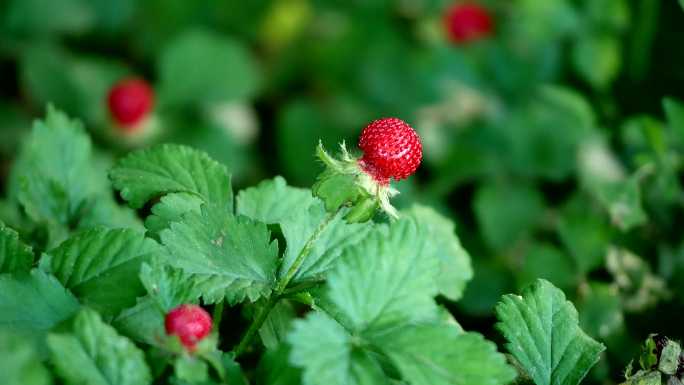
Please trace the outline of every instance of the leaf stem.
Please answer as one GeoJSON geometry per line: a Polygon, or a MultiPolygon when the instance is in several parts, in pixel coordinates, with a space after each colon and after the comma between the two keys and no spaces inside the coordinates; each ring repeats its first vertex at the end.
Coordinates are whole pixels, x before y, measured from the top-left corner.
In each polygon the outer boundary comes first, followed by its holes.
{"type": "Polygon", "coordinates": [[[313,233],[309,238],[283,277],[279,279],[273,293],[268,300],[259,310],[256,316],[245,334],[234,351],[235,358],[243,354],[265,321],[270,312],[277,303],[287,288],[288,285],[295,276],[314,246],[316,242],[330,223],[337,215],[341,208],[332,212],[329,212],[313,233]]]}

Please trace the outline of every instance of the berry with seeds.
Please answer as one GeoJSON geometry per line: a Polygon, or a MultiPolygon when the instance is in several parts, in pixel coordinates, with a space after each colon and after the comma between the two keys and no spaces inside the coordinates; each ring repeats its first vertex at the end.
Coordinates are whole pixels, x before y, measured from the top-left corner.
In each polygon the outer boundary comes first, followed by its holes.
{"type": "Polygon", "coordinates": [[[364,154],[358,163],[362,169],[370,175],[380,184],[387,185],[391,178],[398,180],[405,179],[416,171],[422,160],[422,145],[418,134],[406,123],[400,119],[394,118],[384,118],[372,122],[362,130],[358,145],[364,154]]]}

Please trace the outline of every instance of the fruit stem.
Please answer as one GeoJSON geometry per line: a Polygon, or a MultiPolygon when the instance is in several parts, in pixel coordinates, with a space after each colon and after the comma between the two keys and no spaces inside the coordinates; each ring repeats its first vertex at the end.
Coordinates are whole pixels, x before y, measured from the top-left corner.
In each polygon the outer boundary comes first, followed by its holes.
{"type": "Polygon", "coordinates": [[[277,303],[285,291],[289,283],[293,279],[306,258],[310,253],[314,245],[326,228],[337,215],[341,208],[336,210],[329,212],[313,233],[309,238],[284,276],[278,281],[273,293],[268,300],[259,310],[247,331],[233,352],[236,358],[243,354],[265,321],[270,312],[277,303]]]}

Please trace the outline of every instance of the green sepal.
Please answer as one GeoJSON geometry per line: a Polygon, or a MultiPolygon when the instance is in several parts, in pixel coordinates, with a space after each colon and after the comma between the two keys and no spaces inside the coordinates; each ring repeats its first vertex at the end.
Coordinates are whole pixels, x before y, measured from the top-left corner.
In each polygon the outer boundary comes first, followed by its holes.
{"type": "Polygon", "coordinates": [[[358,160],[349,154],[344,143],[340,145],[339,159],[330,155],[319,142],[317,149],[317,156],[327,168],[318,177],[312,188],[312,194],[323,201],[328,212],[334,212],[344,206],[352,207],[344,219],[350,223],[361,223],[372,219],[376,211],[380,208],[392,218],[398,218],[398,213],[389,203],[390,198],[398,193],[397,191],[385,183],[380,183],[376,181],[360,167],[358,160]]]}

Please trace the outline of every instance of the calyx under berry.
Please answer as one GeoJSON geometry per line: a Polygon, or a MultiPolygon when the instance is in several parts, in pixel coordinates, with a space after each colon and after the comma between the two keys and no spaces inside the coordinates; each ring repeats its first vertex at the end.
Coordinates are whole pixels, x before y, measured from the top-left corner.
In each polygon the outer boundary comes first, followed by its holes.
{"type": "Polygon", "coordinates": [[[166,315],[165,322],[165,327],[167,335],[176,335],[187,350],[191,352],[195,350],[197,343],[204,339],[212,331],[212,318],[204,309],[199,306],[191,304],[184,304],[173,309],[166,315]]]}
{"type": "Polygon", "coordinates": [[[359,146],[363,153],[362,157],[355,157],[350,154],[343,142],[340,147],[340,155],[336,158],[331,156],[320,143],[316,153],[327,169],[320,174],[312,189],[314,194],[325,202],[327,211],[333,211],[345,206],[350,207],[344,218],[349,222],[362,222],[370,220],[379,208],[393,218],[399,217],[397,211],[390,203],[390,199],[399,192],[390,186],[390,179],[403,179],[414,173],[422,160],[422,146],[419,137],[411,127],[400,119],[388,118],[374,121],[364,128],[359,141],[359,146]]]}

